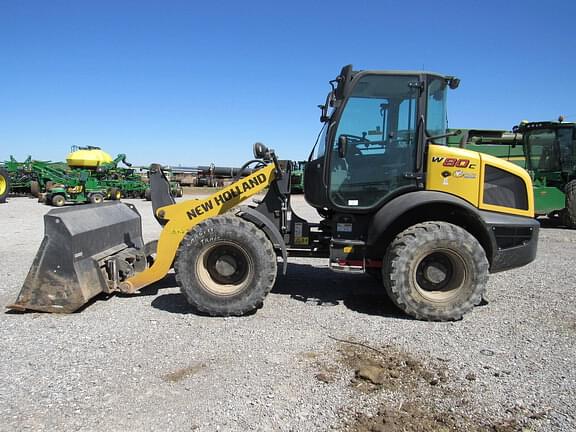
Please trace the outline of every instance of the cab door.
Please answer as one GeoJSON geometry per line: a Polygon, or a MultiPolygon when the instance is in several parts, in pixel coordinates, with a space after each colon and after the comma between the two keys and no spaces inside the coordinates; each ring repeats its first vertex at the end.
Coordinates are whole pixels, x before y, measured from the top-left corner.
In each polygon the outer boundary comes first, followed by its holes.
{"type": "Polygon", "coordinates": [[[418,106],[421,87],[417,76],[403,75],[378,75],[366,74],[359,78],[346,101],[333,134],[328,145],[330,162],[327,181],[329,199],[336,207],[352,209],[372,208],[392,194],[405,187],[412,188],[416,186],[416,179],[406,174],[414,172],[417,141],[416,132],[418,106]]]}

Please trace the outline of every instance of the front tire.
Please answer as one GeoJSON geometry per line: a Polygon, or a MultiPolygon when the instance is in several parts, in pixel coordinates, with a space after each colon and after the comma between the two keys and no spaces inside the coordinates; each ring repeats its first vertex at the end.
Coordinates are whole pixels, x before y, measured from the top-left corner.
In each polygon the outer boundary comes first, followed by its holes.
{"type": "Polygon", "coordinates": [[[388,248],[382,269],[384,285],[388,295],[395,305],[414,318],[423,320],[438,321],[458,320],[481,302],[487,283],[489,266],[484,250],[475,237],[460,227],[446,222],[425,222],[413,226],[400,233],[393,241],[388,248]]]}
{"type": "Polygon", "coordinates": [[[194,226],[181,242],[174,265],[177,281],[187,301],[199,311],[215,316],[239,316],[250,312],[261,306],[265,297],[273,287],[277,272],[276,254],[271,243],[264,233],[253,224],[233,215],[223,215],[208,219],[194,226]]]}
{"type": "Polygon", "coordinates": [[[103,194],[97,193],[93,193],[92,195],[91,193],[90,199],[89,197],[91,203],[94,204],[100,204],[104,202],[104,198],[103,194]]]}

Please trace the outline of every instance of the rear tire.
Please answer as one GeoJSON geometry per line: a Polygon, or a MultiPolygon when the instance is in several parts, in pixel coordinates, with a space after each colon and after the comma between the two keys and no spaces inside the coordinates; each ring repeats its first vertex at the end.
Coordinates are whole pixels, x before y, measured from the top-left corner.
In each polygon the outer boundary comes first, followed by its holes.
{"type": "Polygon", "coordinates": [[[187,301],[199,311],[215,316],[239,316],[250,312],[261,306],[265,297],[273,287],[277,272],[277,261],[275,252],[271,243],[264,233],[254,225],[234,215],[223,215],[208,219],[193,227],[181,242],[174,265],[177,281],[187,301]]]}
{"type": "Polygon", "coordinates": [[[475,237],[460,227],[446,222],[425,222],[413,226],[400,233],[393,241],[388,248],[382,269],[384,285],[388,295],[395,305],[414,318],[423,320],[438,321],[458,320],[481,302],[487,283],[489,266],[484,250],[475,237]]]}
{"type": "Polygon", "coordinates": [[[56,207],[63,207],[66,201],[65,197],[61,195],[53,195],[51,198],[51,204],[56,207]]]}
{"type": "Polygon", "coordinates": [[[40,192],[40,185],[38,181],[34,180],[33,179],[30,183],[30,188],[31,194],[32,196],[37,198],[39,196],[40,192]]]}
{"type": "Polygon", "coordinates": [[[565,188],[566,206],[565,210],[562,214],[563,224],[570,228],[576,228],[576,180],[572,180],[567,184],[565,188]]]}
{"type": "Polygon", "coordinates": [[[98,193],[95,193],[91,194],[89,199],[92,204],[99,204],[103,203],[104,199],[104,197],[102,194],[98,193]]]}
{"type": "Polygon", "coordinates": [[[120,200],[121,198],[121,192],[119,189],[115,188],[111,188],[109,193],[110,195],[110,200],[120,200]]]}
{"type": "Polygon", "coordinates": [[[144,197],[146,200],[147,201],[151,201],[151,189],[146,189],[144,193],[144,197]]]}

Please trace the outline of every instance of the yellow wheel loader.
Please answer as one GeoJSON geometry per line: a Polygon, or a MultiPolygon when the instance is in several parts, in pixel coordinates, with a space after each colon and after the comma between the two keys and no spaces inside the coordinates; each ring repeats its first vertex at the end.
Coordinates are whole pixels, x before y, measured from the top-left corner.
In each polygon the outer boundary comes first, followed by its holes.
{"type": "Polygon", "coordinates": [[[332,271],[371,274],[381,280],[383,287],[394,304],[414,318],[428,320],[458,320],[480,302],[485,291],[488,274],[524,265],[535,259],[539,227],[534,215],[531,178],[524,170],[499,158],[446,146],[446,89],[458,87],[458,78],[425,72],[357,71],[346,65],[332,84],[325,104],[320,106],[323,129],[305,167],[304,195],[308,203],[319,211],[321,221],[314,224],[299,217],[290,206],[290,161],[279,161],[273,151],[258,143],[254,147],[255,160],[248,162],[239,172],[253,164],[253,172],[208,197],[175,203],[169,192],[169,182],[158,165],[153,165],[150,172],[151,194],[154,215],[164,227],[156,244],[143,245],[140,218],[133,206],[115,202],[79,208],[51,210],[45,217],[45,237],[13,309],[55,312],[74,312],[99,293],[132,293],[159,280],[173,268],[184,296],[195,309],[214,316],[242,315],[258,308],[274,285],[280,261],[281,273],[286,273],[288,256],[326,258],[332,271]],[[247,199],[266,190],[266,195],[259,201],[247,199]]]}

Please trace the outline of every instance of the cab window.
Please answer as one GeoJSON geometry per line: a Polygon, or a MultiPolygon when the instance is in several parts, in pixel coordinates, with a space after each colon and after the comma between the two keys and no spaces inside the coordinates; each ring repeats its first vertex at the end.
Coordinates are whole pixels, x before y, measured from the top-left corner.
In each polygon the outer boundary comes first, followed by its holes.
{"type": "Polygon", "coordinates": [[[410,179],[404,174],[414,171],[419,87],[418,76],[399,76],[365,75],[357,82],[344,108],[331,143],[330,160],[330,177],[329,190],[332,201],[337,205],[351,207],[370,207],[400,187],[414,183],[414,179],[410,179]]]}

